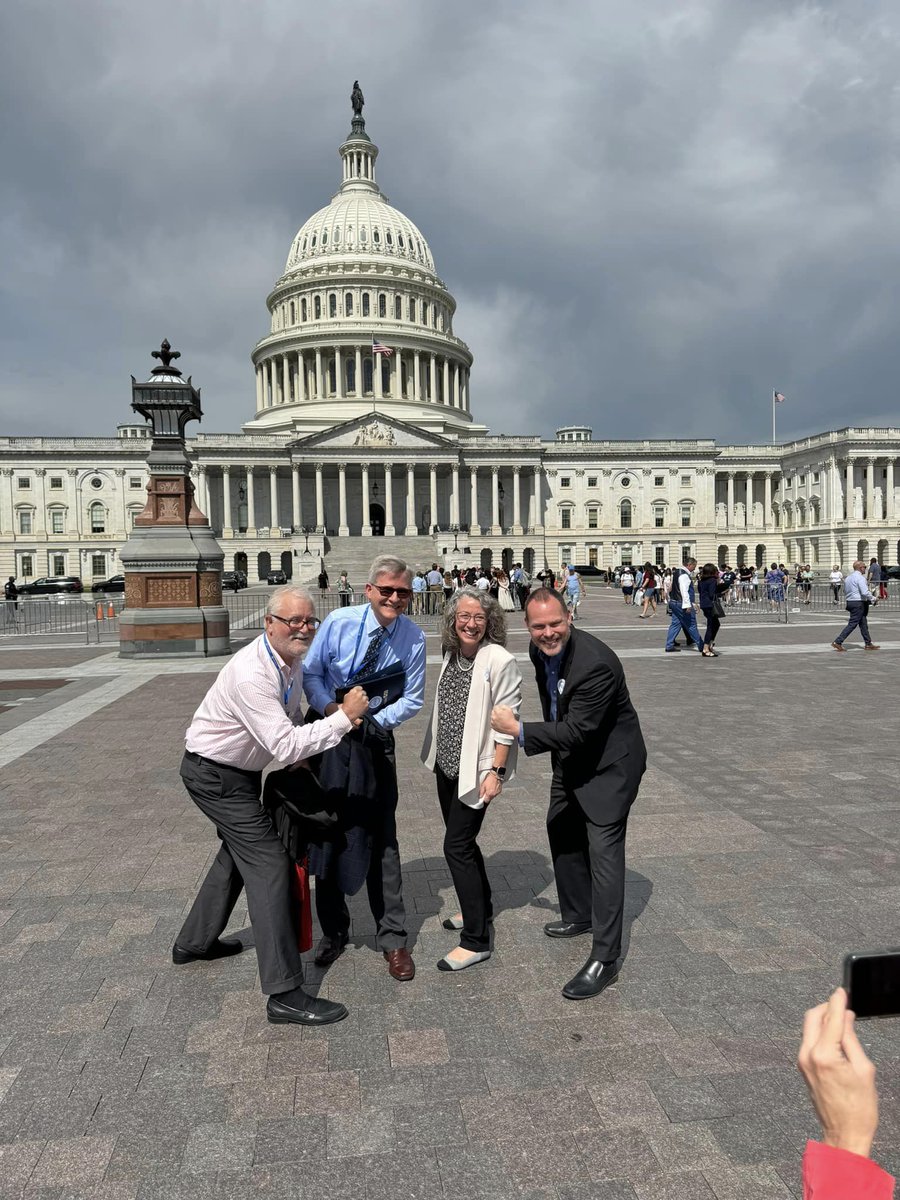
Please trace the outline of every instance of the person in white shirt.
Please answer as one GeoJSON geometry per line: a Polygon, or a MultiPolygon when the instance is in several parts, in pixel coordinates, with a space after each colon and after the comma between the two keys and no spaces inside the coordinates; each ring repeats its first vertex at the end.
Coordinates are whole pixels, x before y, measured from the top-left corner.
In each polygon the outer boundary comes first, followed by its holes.
{"type": "Polygon", "coordinates": [[[276,832],[269,813],[260,805],[262,771],[273,761],[290,766],[338,744],[368,710],[368,699],[362,687],[352,688],[337,711],[323,721],[302,725],[302,662],[319,624],[309,591],[291,584],[272,592],[265,618],[265,633],[238,651],[226,664],[198,708],[187,731],[180,775],[193,802],[214,824],[222,844],[173,947],[172,958],[177,965],[229,956],[243,950],[240,942],[219,940],[242,890],[246,889],[263,993],[268,996],[267,1015],[269,1022],[326,1025],[348,1016],[345,1006],[304,992],[293,888],[293,865],[276,832]]]}
{"type": "Polygon", "coordinates": [[[839,564],[836,564],[830,573],[829,579],[833,594],[833,604],[837,605],[839,601],[841,588],[844,580],[844,577],[839,564]]]}
{"type": "Polygon", "coordinates": [[[488,592],[490,585],[490,579],[486,574],[482,573],[476,578],[475,586],[481,591],[488,592]]]}

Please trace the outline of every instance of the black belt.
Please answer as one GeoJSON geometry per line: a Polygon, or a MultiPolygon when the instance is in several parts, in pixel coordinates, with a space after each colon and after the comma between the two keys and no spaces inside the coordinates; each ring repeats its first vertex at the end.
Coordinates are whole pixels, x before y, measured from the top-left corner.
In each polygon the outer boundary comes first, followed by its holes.
{"type": "Polygon", "coordinates": [[[188,760],[198,764],[210,766],[220,770],[232,771],[246,776],[256,778],[262,775],[262,771],[253,771],[238,767],[232,764],[222,763],[186,750],[184,756],[188,760]]]}

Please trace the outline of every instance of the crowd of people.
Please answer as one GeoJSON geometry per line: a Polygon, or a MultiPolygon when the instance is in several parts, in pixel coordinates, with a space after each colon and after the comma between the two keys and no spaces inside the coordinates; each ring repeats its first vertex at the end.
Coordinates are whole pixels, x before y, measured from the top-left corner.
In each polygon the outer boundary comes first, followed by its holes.
{"type": "MultiPolygon", "coordinates": [[[[245,949],[241,941],[222,937],[241,892],[245,890],[269,1022],[323,1027],[349,1015],[343,1003],[312,994],[303,987],[304,913],[297,880],[305,872],[315,877],[315,904],[322,931],[314,962],[327,968],[350,943],[349,897],[365,886],[375,926],[375,946],[394,981],[414,978],[397,831],[398,788],[394,730],[420,712],[425,698],[425,637],[406,613],[414,598],[413,573],[403,561],[385,554],[374,561],[365,588],[365,604],[338,606],[319,622],[311,594],[298,584],[279,587],[269,599],[264,632],[232,656],[207,693],[188,727],[180,773],[191,799],[214,825],[221,845],[171,951],[175,965],[226,958],[245,949]],[[284,769],[270,773],[263,792],[263,771],[274,763],[284,769]]],[[[549,938],[591,937],[589,957],[561,991],[573,1002],[596,997],[617,979],[621,959],[627,822],[646,767],[646,749],[620,661],[603,641],[576,627],[565,577],[560,588],[529,580],[522,607],[542,719],[521,719],[523,680],[516,658],[507,648],[506,610],[495,592],[462,574],[441,601],[442,660],[430,716],[425,723],[421,761],[434,778],[445,854],[460,909],[442,925],[460,938],[437,963],[439,972],[458,972],[489,960],[495,948],[491,887],[478,839],[490,806],[514,777],[519,756],[551,755],[547,831],[561,913],[543,927],[549,938]]],[[[823,1143],[809,1142],[803,1158],[804,1194],[822,1200],[859,1194],[890,1200],[894,1181],[868,1158],[877,1125],[874,1069],[859,1043],[845,993],[839,988],[826,1003],[807,1013],[798,1061],[824,1132],[823,1143]]],[[[706,612],[733,585],[710,563],[698,573],[699,605],[706,612]]],[[[695,562],[673,570],[668,604],[693,606],[695,562]]],[[[677,624],[695,630],[686,615],[677,624]]]]}

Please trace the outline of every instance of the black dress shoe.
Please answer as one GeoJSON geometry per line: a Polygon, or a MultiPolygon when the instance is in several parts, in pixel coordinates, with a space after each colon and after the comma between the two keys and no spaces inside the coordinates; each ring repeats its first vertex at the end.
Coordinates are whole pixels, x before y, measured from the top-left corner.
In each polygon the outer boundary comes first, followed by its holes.
{"type": "Polygon", "coordinates": [[[315,965],[320,966],[332,965],[343,952],[349,941],[347,934],[336,937],[323,936],[316,950],[314,959],[315,965]]]}
{"type": "Polygon", "coordinates": [[[284,1002],[277,996],[269,996],[267,1003],[266,1010],[268,1022],[276,1024],[286,1024],[293,1023],[312,1026],[323,1026],[340,1021],[348,1016],[348,1009],[342,1004],[303,993],[301,1003],[294,998],[290,1004],[284,1002]]]}
{"type": "Polygon", "coordinates": [[[580,970],[562,989],[562,993],[565,998],[575,1000],[587,999],[596,996],[615,981],[618,976],[618,971],[616,961],[604,963],[589,957],[580,970]]]}
{"type": "Polygon", "coordinates": [[[567,938],[579,936],[592,930],[592,926],[590,922],[585,923],[560,921],[549,923],[544,925],[544,931],[547,936],[558,938],[567,938]]]}
{"type": "Polygon", "coordinates": [[[177,965],[184,965],[196,961],[210,961],[235,955],[241,952],[244,948],[241,942],[216,940],[206,952],[194,952],[181,947],[176,943],[172,950],[172,961],[177,965]]]}

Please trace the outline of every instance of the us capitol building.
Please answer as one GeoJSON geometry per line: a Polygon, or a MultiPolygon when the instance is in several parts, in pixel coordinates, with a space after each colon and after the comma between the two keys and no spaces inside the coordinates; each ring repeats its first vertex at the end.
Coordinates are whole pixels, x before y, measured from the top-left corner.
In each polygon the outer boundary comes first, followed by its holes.
{"type": "MultiPolygon", "coordinates": [[[[876,555],[891,563],[900,559],[896,460],[900,454],[900,429],[845,428],[782,445],[718,445],[714,440],[601,440],[583,425],[561,427],[552,441],[535,436],[494,436],[473,417],[470,384],[474,356],[455,331],[456,302],[437,272],[427,241],[416,225],[388,202],[375,179],[378,150],[364,128],[362,93],[354,87],[352,130],[340,149],[343,176],[333,200],[307,220],[290,245],[285,267],[268,297],[269,331],[253,348],[256,411],[239,434],[198,434],[189,443],[197,499],[225,549],[225,568],[244,569],[252,582],[278,567],[297,579],[313,576],[323,555],[331,575],[348,566],[358,587],[363,565],[391,538],[390,547],[421,567],[432,560],[499,565],[521,560],[529,570],[569,562],[607,567],[623,562],[673,563],[690,554],[702,562],[808,562],[823,569],[876,555]]],[[[0,437],[0,572],[20,581],[42,575],[80,574],[86,585],[122,571],[118,552],[146,498],[148,430],[140,424],[124,424],[114,437],[0,437]]]]}

